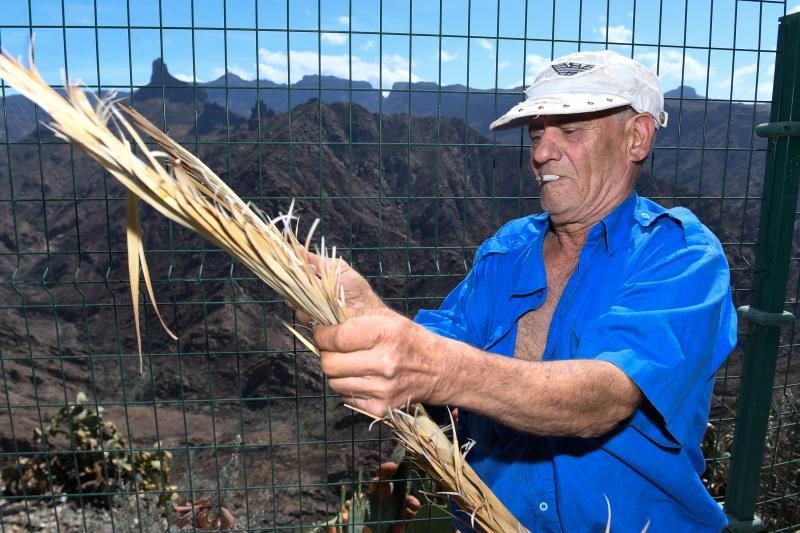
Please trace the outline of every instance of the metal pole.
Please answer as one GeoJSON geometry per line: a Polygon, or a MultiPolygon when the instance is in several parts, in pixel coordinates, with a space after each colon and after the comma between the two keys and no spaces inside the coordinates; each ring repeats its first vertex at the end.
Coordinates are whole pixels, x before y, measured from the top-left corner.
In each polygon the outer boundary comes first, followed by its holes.
{"type": "Polygon", "coordinates": [[[760,529],[762,521],[754,515],[769,417],[781,327],[794,321],[794,316],[783,310],[794,231],[795,211],[800,173],[800,107],[792,104],[800,94],[800,13],[782,17],[779,23],[776,63],[770,123],[757,126],[756,134],[769,139],[759,231],[753,279],[752,305],[739,308],[740,317],[748,323],[748,335],[745,347],[741,389],[738,403],[730,472],[724,505],[732,531],[750,531],[760,529]]]}

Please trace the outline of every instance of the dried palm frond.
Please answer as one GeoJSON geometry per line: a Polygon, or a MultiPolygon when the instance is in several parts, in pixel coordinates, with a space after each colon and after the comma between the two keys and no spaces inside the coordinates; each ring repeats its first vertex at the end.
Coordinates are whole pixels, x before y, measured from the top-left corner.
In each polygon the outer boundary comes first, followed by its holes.
{"type": "MultiPolygon", "coordinates": [[[[66,84],[67,98],[62,97],[43,80],[33,65],[28,69],[5,53],[0,58],[0,77],[47,112],[52,120],[46,125],[59,137],[74,145],[96,160],[128,189],[127,216],[127,237],[130,280],[141,372],[141,340],[139,324],[139,273],[141,269],[149,295],[159,319],[172,338],[176,339],[159,315],[145,258],[136,199],[141,199],[169,219],[195,231],[227,252],[254,272],[257,276],[280,294],[295,308],[302,309],[319,323],[332,324],[344,319],[342,298],[335,271],[324,271],[318,276],[298,256],[296,249],[301,245],[291,227],[294,217],[292,211],[273,220],[251,209],[215,174],[198,159],[132,109],[112,104],[110,99],[99,100],[92,106],[84,91],[77,86],[66,84]],[[154,139],[165,151],[150,151],[137,131],[118,110],[125,110],[139,128],[154,139]],[[135,155],[125,132],[140,150],[142,157],[135,155]],[[115,135],[108,127],[109,120],[116,124],[119,134],[115,135]]],[[[304,245],[310,244],[313,227],[304,245]]]]}
{"type": "MultiPolygon", "coordinates": [[[[439,427],[429,416],[420,404],[415,404],[405,410],[397,409],[391,410],[381,421],[391,428],[395,437],[405,447],[410,460],[436,482],[438,490],[433,496],[446,496],[454,501],[462,514],[458,514],[453,517],[480,531],[500,532],[523,532],[527,531],[488,488],[465,460],[473,441],[460,446],[456,434],[453,419],[448,427],[439,427]],[[447,435],[448,430],[452,436],[447,435]]],[[[354,409],[366,415],[376,418],[365,411],[354,409]]]]}
{"type": "MultiPolygon", "coordinates": [[[[315,223],[303,245],[297,239],[292,206],[287,214],[272,219],[243,202],[223,181],[196,157],[134,110],[115,104],[109,99],[98,99],[93,107],[86,95],[78,86],[66,84],[67,98],[62,97],[41,78],[30,59],[30,70],[4,52],[0,57],[0,77],[47,112],[52,119],[47,125],[56,135],[79,148],[97,161],[128,189],[127,217],[128,261],[141,371],[141,343],[138,305],[140,268],[156,312],[155,299],[145,259],[136,199],[141,199],[167,218],[196,232],[224,250],[251,270],[295,308],[303,311],[320,324],[337,324],[346,319],[345,304],[336,261],[322,261],[316,270],[299,254],[301,248],[308,250],[315,223]],[[140,130],[160,146],[160,151],[150,151],[141,136],[140,130]],[[127,136],[132,139],[142,156],[135,155],[127,136]],[[116,125],[117,135],[109,129],[109,122],[116,125]]],[[[412,460],[438,483],[442,493],[452,497],[469,517],[469,522],[487,531],[521,531],[525,530],[467,464],[455,438],[450,441],[419,405],[413,405],[405,411],[393,410],[383,421],[392,428],[397,439],[407,447],[412,460]]],[[[313,343],[290,327],[309,349],[317,353],[313,343]]],[[[328,256],[323,239],[320,252],[324,259],[328,256]]]]}

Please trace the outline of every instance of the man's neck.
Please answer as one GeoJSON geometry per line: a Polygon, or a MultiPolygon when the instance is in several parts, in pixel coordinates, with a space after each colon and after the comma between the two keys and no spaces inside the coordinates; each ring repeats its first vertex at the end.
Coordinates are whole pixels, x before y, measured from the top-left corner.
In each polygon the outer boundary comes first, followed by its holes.
{"type": "Polygon", "coordinates": [[[550,227],[545,244],[545,250],[566,257],[577,258],[588,237],[589,231],[624,202],[633,193],[633,180],[631,186],[608,195],[607,200],[585,214],[584,218],[579,220],[573,219],[566,222],[567,215],[556,216],[550,215],[550,227]]]}
{"type": "Polygon", "coordinates": [[[559,225],[552,223],[545,241],[545,253],[553,253],[561,257],[577,259],[584,244],[588,236],[589,231],[594,224],[594,222],[587,224],[569,224],[559,225]]]}

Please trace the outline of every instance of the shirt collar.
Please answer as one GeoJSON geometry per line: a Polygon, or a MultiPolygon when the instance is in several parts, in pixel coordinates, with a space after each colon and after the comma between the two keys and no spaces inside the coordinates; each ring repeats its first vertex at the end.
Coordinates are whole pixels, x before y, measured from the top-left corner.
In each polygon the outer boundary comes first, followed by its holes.
{"type": "MultiPolygon", "coordinates": [[[[546,276],[544,270],[542,251],[542,242],[549,230],[550,223],[548,213],[541,213],[524,218],[524,230],[490,240],[478,252],[479,258],[489,253],[505,253],[518,251],[519,260],[525,265],[524,270],[527,274],[517,276],[511,293],[515,295],[526,295],[546,287],[546,276]]],[[[661,216],[667,213],[665,209],[651,202],[646,202],[634,192],[590,230],[587,244],[600,238],[609,256],[630,239],[631,224],[637,223],[644,227],[648,227],[661,216]]]]}
{"type": "Polygon", "coordinates": [[[541,289],[545,289],[547,285],[543,256],[543,241],[549,229],[549,220],[545,213],[536,217],[532,220],[539,230],[532,242],[521,251],[520,264],[525,275],[517,276],[515,285],[511,293],[518,296],[532,294],[541,289]]]}
{"type": "Polygon", "coordinates": [[[660,205],[645,200],[639,197],[634,190],[630,196],[590,230],[587,243],[602,237],[606,252],[610,255],[616,251],[619,247],[629,240],[631,226],[634,222],[643,227],[648,227],[663,215],[670,215],[668,211],[660,205]]]}
{"type": "MultiPolygon", "coordinates": [[[[639,209],[639,197],[635,191],[620,204],[610,213],[591,229],[588,237],[587,242],[597,238],[602,237],[608,255],[614,253],[630,236],[630,229],[633,218],[640,220],[637,216],[639,209]]],[[[651,216],[643,211],[643,220],[647,219],[651,216]]]]}

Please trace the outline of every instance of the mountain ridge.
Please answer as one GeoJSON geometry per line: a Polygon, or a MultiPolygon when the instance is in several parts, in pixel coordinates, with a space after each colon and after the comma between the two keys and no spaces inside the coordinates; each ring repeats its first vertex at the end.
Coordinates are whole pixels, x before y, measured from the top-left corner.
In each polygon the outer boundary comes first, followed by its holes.
{"type": "MultiPolygon", "coordinates": [[[[250,117],[259,100],[268,109],[276,113],[282,113],[315,99],[330,104],[340,102],[360,105],[370,111],[387,114],[406,113],[415,116],[440,116],[462,118],[473,128],[486,136],[490,136],[489,123],[523,98],[523,87],[508,89],[484,89],[470,88],[461,84],[439,85],[435,82],[395,82],[389,91],[382,91],[373,87],[369,82],[344,79],[328,75],[306,75],[292,84],[282,84],[267,80],[247,80],[229,71],[212,80],[195,84],[175,77],[161,57],[152,61],[150,81],[133,92],[133,101],[160,99],[194,105],[212,103],[222,108],[222,113],[230,112],[234,123],[250,117]]],[[[10,140],[19,140],[36,130],[34,106],[21,95],[12,95],[0,100],[6,110],[7,128],[0,128],[0,142],[6,138],[6,129],[10,140]]],[[[680,86],[665,93],[666,100],[703,98],[691,86],[680,86]]],[[[516,133],[503,132],[497,135],[501,142],[513,141],[519,137],[516,133]]],[[[119,92],[118,99],[130,99],[130,93],[119,92]]],[[[215,116],[220,114],[219,109],[214,108],[215,116]]]]}

